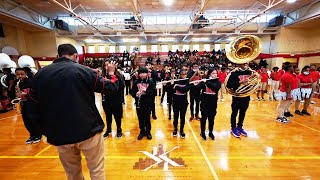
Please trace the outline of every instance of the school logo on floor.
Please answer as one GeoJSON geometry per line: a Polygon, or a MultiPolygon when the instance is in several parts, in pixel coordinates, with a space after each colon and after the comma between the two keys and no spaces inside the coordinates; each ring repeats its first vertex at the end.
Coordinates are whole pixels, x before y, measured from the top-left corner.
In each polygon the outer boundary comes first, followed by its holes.
{"type": "Polygon", "coordinates": [[[177,158],[170,158],[170,152],[171,152],[181,147],[177,146],[168,151],[164,151],[162,143],[161,145],[160,143],[158,147],[153,147],[153,149],[151,153],[147,151],[138,151],[140,152],[147,156],[146,158],[139,158],[139,161],[135,163],[133,169],[139,169],[143,171],[147,171],[150,169],[162,169],[165,171],[170,171],[168,167],[180,167],[184,166],[185,168],[186,164],[181,157],[177,158]]]}

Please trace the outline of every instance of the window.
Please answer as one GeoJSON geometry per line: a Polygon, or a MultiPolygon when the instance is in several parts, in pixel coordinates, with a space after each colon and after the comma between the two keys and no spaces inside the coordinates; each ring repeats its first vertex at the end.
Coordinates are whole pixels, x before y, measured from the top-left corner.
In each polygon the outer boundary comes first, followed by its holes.
{"type": "Polygon", "coordinates": [[[221,44],[215,44],[214,49],[216,51],[221,50],[221,44]]]}
{"type": "Polygon", "coordinates": [[[204,44],[204,51],[211,51],[210,48],[210,44],[204,44]]]}
{"type": "Polygon", "coordinates": [[[184,50],[188,51],[190,49],[189,46],[190,45],[183,45],[183,51],[186,51],[184,50]]]}
{"type": "Polygon", "coordinates": [[[200,49],[200,48],[199,44],[195,44],[197,45],[193,45],[193,50],[197,50],[198,52],[200,49]]]}
{"type": "Polygon", "coordinates": [[[137,46],[130,46],[130,53],[133,52],[134,52],[134,48],[137,46]]]}
{"type": "Polygon", "coordinates": [[[225,44],[225,49],[229,49],[230,48],[230,44],[225,44]]]}
{"type": "Polygon", "coordinates": [[[88,53],[95,53],[95,46],[91,45],[89,46],[88,47],[88,53]]]}
{"type": "Polygon", "coordinates": [[[168,45],[162,45],[162,52],[168,52],[169,50],[168,49],[168,45]]]}
{"type": "Polygon", "coordinates": [[[145,45],[141,45],[140,48],[140,52],[144,53],[147,52],[147,46],[145,45]]]}
{"type": "Polygon", "coordinates": [[[156,45],[152,45],[151,48],[151,52],[158,52],[158,46],[156,45]]]}
{"type": "Polygon", "coordinates": [[[120,46],[120,53],[124,53],[122,52],[126,51],[126,46],[120,46]]]}
{"type": "Polygon", "coordinates": [[[105,46],[103,45],[99,45],[99,51],[97,52],[101,53],[105,53],[105,46]]]}
{"type": "Polygon", "coordinates": [[[115,53],[115,46],[109,46],[109,53],[115,53]]]}
{"type": "Polygon", "coordinates": [[[174,51],[179,50],[179,46],[177,45],[172,45],[172,51],[174,51]]]}

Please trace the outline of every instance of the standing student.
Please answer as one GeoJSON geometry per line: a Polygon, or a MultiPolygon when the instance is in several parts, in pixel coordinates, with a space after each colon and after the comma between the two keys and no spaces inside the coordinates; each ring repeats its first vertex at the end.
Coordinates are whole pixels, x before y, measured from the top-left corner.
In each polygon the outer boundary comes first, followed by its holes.
{"type": "Polygon", "coordinates": [[[311,75],[310,74],[310,66],[305,66],[302,70],[300,75],[298,76],[299,82],[299,84],[301,88],[301,96],[303,101],[304,99],[304,104],[303,109],[301,112],[302,114],[310,116],[310,114],[307,110],[310,104],[312,91],[313,79],[311,75]]]}
{"type": "Polygon", "coordinates": [[[281,79],[281,83],[280,92],[276,93],[275,94],[275,98],[280,101],[278,106],[277,109],[277,121],[283,123],[288,123],[289,121],[284,115],[285,110],[288,108],[293,98],[292,99],[291,89],[292,91],[292,86],[294,83],[293,69],[292,65],[288,64],[286,64],[283,66],[283,70],[286,72],[282,75],[281,79]]]}
{"type": "MultiPolygon", "coordinates": [[[[165,81],[170,80],[170,73],[169,66],[167,65],[165,65],[164,68],[161,73],[161,80],[165,81]]],[[[161,102],[159,103],[162,105],[164,98],[165,95],[167,91],[166,90],[167,86],[166,88],[166,84],[164,84],[162,90],[161,102]]]]}
{"type": "Polygon", "coordinates": [[[263,67],[262,69],[261,67],[261,72],[259,73],[261,78],[261,81],[258,89],[257,96],[257,100],[259,100],[265,101],[264,96],[265,92],[267,91],[268,83],[269,76],[267,72],[267,69],[263,67]],[[261,95],[261,99],[260,100],[260,95],[261,95]]]}
{"type": "MultiPolygon", "coordinates": [[[[168,111],[168,115],[169,115],[168,119],[171,120],[172,115],[171,117],[173,106],[173,88],[171,83],[169,82],[168,82],[165,87],[167,93],[167,97],[168,111]]],[[[175,71],[175,69],[171,69],[171,70],[170,74],[171,73],[169,78],[166,79],[168,80],[172,80],[177,79],[175,71]]]]}
{"type": "Polygon", "coordinates": [[[134,97],[135,98],[136,110],[138,116],[140,132],[137,138],[139,140],[140,140],[145,136],[147,136],[147,139],[150,140],[152,139],[151,130],[150,113],[151,115],[152,106],[154,102],[154,98],[156,91],[155,85],[152,80],[148,77],[148,72],[150,71],[146,68],[140,68],[138,72],[139,74],[139,79],[134,82],[132,89],[132,97],[134,97]]]}
{"type": "MultiPolygon", "coordinates": [[[[152,64],[151,62],[147,62],[146,67],[148,70],[148,78],[150,78],[150,79],[153,83],[155,86],[157,83],[157,81],[161,81],[161,80],[158,76],[158,75],[157,71],[153,70],[152,68],[152,64]]],[[[157,118],[155,108],[155,98],[156,94],[155,92],[153,100],[153,104],[151,105],[152,109],[151,110],[152,117],[155,121],[157,118]]]]}
{"type": "Polygon", "coordinates": [[[42,135],[37,131],[36,126],[32,120],[28,115],[27,108],[27,100],[26,96],[28,95],[29,91],[32,86],[32,80],[27,77],[27,73],[25,69],[21,68],[18,68],[15,70],[17,79],[14,83],[14,86],[16,86],[16,98],[20,98],[21,112],[22,118],[25,126],[29,133],[29,138],[26,142],[26,144],[35,144],[40,142],[41,140],[42,135]]]}
{"type": "MultiPolygon", "coordinates": [[[[300,70],[297,66],[296,68],[295,66],[293,75],[294,77],[294,81],[292,85],[292,89],[291,94],[292,94],[293,102],[295,105],[295,114],[302,115],[303,115],[300,111],[299,109],[300,105],[300,101],[302,100],[301,95],[301,89],[299,84],[299,80],[298,77],[300,73],[300,70]]],[[[290,112],[289,107],[291,106],[289,106],[286,111],[284,115],[287,117],[293,117],[293,116],[290,112]]]]}
{"type": "Polygon", "coordinates": [[[91,179],[105,179],[104,156],[104,146],[102,132],[104,128],[104,123],[95,104],[95,92],[115,92],[119,89],[116,84],[118,78],[114,75],[115,69],[115,63],[110,63],[109,75],[112,76],[111,80],[105,80],[95,71],[77,63],[78,56],[77,51],[73,45],[69,44],[63,44],[58,47],[59,58],[55,60],[52,64],[43,68],[37,73],[33,79],[33,84],[29,94],[30,102],[28,99],[28,114],[36,123],[41,133],[47,137],[48,143],[57,146],[60,160],[66,172],[68,179],[85,179],[82,173],[81,156],[81,151],[86,157],[91,179]]]}
{"type": "Polygon", "coordinates": [[[311,99],[310,97],[310,102],[311,104],[315,104],[317,102],[313,101],[312,100],[314,93],[316,93],[317,91],[317,85],[320,78],[320,75],[318,71],[316,71],[316,66],[315,64],[311,64],[310,67],[310,76],[312,77],[313,83],[311,86],[312,90],[311,99]]]}
{"type": "MultiPolygon", "coordinates": [[[[122,137],[121,118],[122,120],[123,110],[121,101],[118,100],[122,98],[122,90],[124,90],[125,84],[121,74],[117,71],[115,71],[115,75],[118,80],[116,84],[118,87],[118,91],[114,93],[110,93],[106,92],[102,93],[102,104],[106,117],[106,122],[107,126],[105,134],[104,135],[103,134],[104,138],[108,138],[112,131],[112,116],[114,117],[116,124],[117,128],[117,132],[116,136],[117,138],[121,138],[122,137]]],[[[108,61],[103,62],[102,71],[102,76],[108,80],[112,81],[112,77],[109,73],[108,61]]]]}
{"type": "MultiPolygon", "coordinates": [[[[250,98],[250,96],[240,97],[232,96],[232,102],[231,109],[232,107],[231,122],[231,133],[234,137],[239,138],[240,138],[240,134],[244,136],[247,136],[247,132],[243,129],[243,123],[245,118],[246,112],[249,106],[250,98]],[[237,124],[236,118],[238,115],[239,112],[238,122],[237,124]]],[[[231,73],[227,83],[227,87],[232,90],[235,91],[239,88],[240,85],[249,83],[248,82],[248,77],[252,75],[252,71],[248,70],[246,64],[238,64],[238,66],[237,70],[231,73]]]]}
{"type": "Polygon", "coordinates": [[[226,68],[225,67],[221,67],[221,69],[218,73],[219,80],[221,83],[221,88],[219,92],[221,101],[223,102],[225,101],[224,99],[224,95],[226,92],[226,90],[224,86],[225,80],[227,76],[226,68]]]}
{"type": "Polygon", "coordinates": [[[183,70],[181,70],[180,73],[180,79],[184,79],[186,80],[175,81],[174,83],[172,80],[173,88],[173,104],[174,120],[173,124],[174,126],[173,137],[177,136],[178,128],[178,121],[180,115],[180,136],[181,138],[185,138],[184,128],[185,122],[185,117],[188,105],[187,94],[190,88],[189,81],[188,79],[185,79],[187,76],[187,72],[183,70]]]}
{"type": "Polygon", "coordinates": [[[219,89],[221,88],[221,83],[218,78],[217,74],[217,70],[213,69],[209,69],[207,74],[207,78],[211,79],[209,80],[204,79],[200,84],[201,89],[202,87],[201,100],[200,98],[201,104],[200,103],[202,117],[201,120],[201,131],[200,135],[205,141],[206,139],[205,131],[206,123],[207,119],[208,119],[209,125],[209,136],[213,141],[215,138],[213,132],[214,121],[216,113],[219,89]]]}
{"type": "Polygon", "coordinates": [[[282,74],[280,70],[279,72],[279,67],[274,67],[273,66],[272,71],[270,76],[272,80],[271,83],[269,95],[269,100],[274,100],[274,91],[277,91],[279,89],[280,81],[282,74]]]}
{"type": "MultiPolygon", "coordinates": [[[[199,114],[200,100],[200,94],[201,88],[197,85],[200,83],[192,83],[194,84],[190,84],[190,94],[189,92],[190,98],[190,110],[191,114],[190,121],[191,121],[195,118],[200,120],[199,114]],[[196,106],[194,110],[194,105],[196,106]]],[[[187,78],[189,78],[190,82],[192,81],[196,81],[201,79],[201,77],[199,73],[199,69],[198,64],[194,62],[191,67],[191,71],[188,73],[187,78]]]]}

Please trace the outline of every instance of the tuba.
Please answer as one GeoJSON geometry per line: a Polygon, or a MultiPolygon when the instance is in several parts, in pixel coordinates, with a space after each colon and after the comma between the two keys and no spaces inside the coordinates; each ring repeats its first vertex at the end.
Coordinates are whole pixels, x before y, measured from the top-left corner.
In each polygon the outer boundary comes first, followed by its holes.
{"type": "Polygon", "coordinates": [[[37,73],[36,66],[34,60],[31,56],[25,55],[21,56],[18,60],[18,64],[21,68],[28,67],[30,68],[33,74],[36,74],[37,73]]]}
{"type": "MultiPolygon", "coordinates": [[[[249,62],[257,58],[261,52],[262,50],[262,44],[261,39],[257,37],[252,35],[243,35],[245,36],[240,36],[236,38],[230,43],[230,47],[226,49],[226,55],[228,59],[232,62],[236,64],[244,64],[249,62]]],[[[260,76],[257,72],[249,68],[246,69],[252,72],[250,76],[248,78],[248,83],[244,84],[240,84],[240,86],[235,90],[231,89],[227,87],[227,83],[232,72],[238,71],[238,68],[236,68],[230,72],[226,78],[225,82],[227,82],[223,85],[225,85],[226,91],[236,97],[245,97],[250,95],[256,91],[259,86],[260,81],[260,76]]]]}
{"type": "MultiPolygon", "coordinates": [[[[14,71],[16,67],[16,65],[7,54],[3,53],[0,53],[0,69],[2,70],[4,68],[10,68],[12,72],[13,71],[14,71]]],[[[0,79],[0,81],[3,87],[8,88],[7,84],[6,83],[6,79],[7,75],[3,75],[0,79]]]]}

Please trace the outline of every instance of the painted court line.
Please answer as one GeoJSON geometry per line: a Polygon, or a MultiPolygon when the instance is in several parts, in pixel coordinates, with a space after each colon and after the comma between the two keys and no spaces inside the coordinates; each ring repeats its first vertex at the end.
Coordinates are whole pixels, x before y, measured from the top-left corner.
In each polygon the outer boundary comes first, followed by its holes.
{"type": "Polygon", "coordinates": [[[320,131],[318,130],[305,125],[297,122],[295,121],[290,121],[292,122],[302,126],[309,129],[320,133],[320,131]]]}
{"type": "Polygon", "coordinates": [[[21,116],[21,114],[19,114],[17,115],[11,116],[3,118],[0,119],[1,120],[7,119],[19,116],[21,116]]]}
{"type": "Polygon", "coordinates": [[[197,137],[194,131],[189,122],[188,120],[187,123],[190,129],[191,130],[194,137],[200,150],[206,161],[212,174],[213,175],[215,180],[219,180],[219,178],[213,167],[206,154],[197,137]]]}
{"type": "MultiPolygon", "coordinates": [[[[229,160],[289,160],[293,159],[298,160],[320,160],[320,156],[274,156],[270,157],[264,156],[231,156],[226,158],[229,160]]],[[[57,155],[53,155],[55,156],[0,156],[0,159],[59,159],[59,156],[57,155]]],[[[142,157],[140,156],[105,156],[106,159],[114,159],[112,160],[121,159],[138,159],[142,157]]],[[[191,156],[189,157],[184,157],[184,159],[190,159],[197,160],[203,157],[204,156],[191,156]]],[[[208,158],[216,160],[223,158],[225,159],[225,157],[217,156],[209,156],[208,158]]],[[[85,156],[82,156],[82,158],[85,158],[85,156]]]]}
{"type": "Polygon", "coordinates": [[[48,146],[35,155],[36,156],[38,156],[42,153],[47,150],[52,146],[50,145],[48,146]]]}

